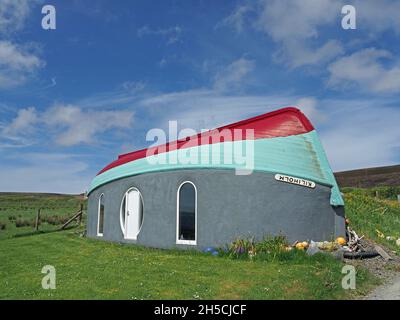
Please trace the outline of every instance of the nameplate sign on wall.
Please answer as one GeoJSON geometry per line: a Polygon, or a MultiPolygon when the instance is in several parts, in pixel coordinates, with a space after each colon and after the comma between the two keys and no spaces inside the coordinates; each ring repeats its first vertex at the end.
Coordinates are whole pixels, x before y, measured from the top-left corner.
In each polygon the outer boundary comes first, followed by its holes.
{"type": "Polygon", "coordinates": [[[294,184],[310,188],[315,188],[316,184],[312,181],[307,180],[300,178],[284,175],[280,174],[276,174],[275,177],[276,180],[283,182],[294,184]]]}

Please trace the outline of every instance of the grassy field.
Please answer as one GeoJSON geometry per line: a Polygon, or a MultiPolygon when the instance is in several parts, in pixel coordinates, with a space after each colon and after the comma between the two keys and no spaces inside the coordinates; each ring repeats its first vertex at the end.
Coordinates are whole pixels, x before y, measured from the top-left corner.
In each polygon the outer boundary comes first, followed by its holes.
{"type": "MultiPolygon", "coordinates": [[[[342,290],[341,285],[343,263],[329,256],[321,254],[309,257],[300,251],[283,259],[258,260],[254,261],[207,255],[202,253],[151,249],[92,240],[80,236],[83,229],[74,228],[66,231],[29,235],[14,231],[8,220],[6,230],[0,230],[0,299],[165,299],[337,299],[354,298],[367,293],[371,287],[379,282],[366,271],[359,268],[357,274],[357,290],[342,290]],[[52,265],[56,268],[57,290],[42,290],[41,285],[42,275],[41,270],[44,265],[52,265]]],[[[353,227],[357,232],[386,245],[399,252],[394,243],[378,237],[375,228],[386,235],[400,236],[400,206],[392,200],[372,198],[366,190],[346,190],[346,211],[353,227]]],[[[81,201],[79,197],[20,195],[7,196],[3,194],[0,198],[1,207],[0,218],[6,220],[10,214],[33,217],[37,208],[42,207],[44,212],[64,214],[75,211],[81,201]]]]}
{"type": "Polygon", "coordinates": [[[400,187],[395,188],[391,187],[380,187],[371,189],[362,189],[346,188],[342,190],[345,192],[346,216],[350,219],[352,228],[360,235],[364,235],[368,238],[376,242],[384,245],[394,251],[399,255],[400,253],[400,247],[396,245],[395,240],[400,238],[400,203],[396,200],[397,192],[400,192],[400,187]],[[374,197],[376,189],[381,197],[379,198],[374,197]],[[394,240],[387,240],[386,237],[392,237],[394,240]]]}
{"type": "Polygon", "coordinates": [[[72,195],[44,194],[14,193],[0,193],[0,240],[18,235],[22,235],[32,233],[38,209],[41,208],[41,224],[38,230],[45,231],[49,231],[54,230],[65,221],[74,213],[78,212],[81,202],[85,205],[82,196],[72,195]]]}

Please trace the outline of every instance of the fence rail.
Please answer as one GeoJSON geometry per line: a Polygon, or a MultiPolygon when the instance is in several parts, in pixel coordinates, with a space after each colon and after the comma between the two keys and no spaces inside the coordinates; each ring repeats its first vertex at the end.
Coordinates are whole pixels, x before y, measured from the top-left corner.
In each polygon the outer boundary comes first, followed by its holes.
{"type": "Polygon", "coordinates": [[[69,224],[75,220],[77,220],[79,225],[81,225],[82,218],[83,212],[83,206],[81,203],[80,208],[80,210],[76,213],[60,227],[59,230],[62,230],[66,228],[69,224]]]}
{"type": "MultiPolygon", "coordinates": [[[[74,213],[65,223],[63,223],[61,227],[56,230],[60,231],[63,230],[73,222],[76,220],[77,221],[79,226],[82,224],[82,219],[84,211],[83,206],[83,204],[80,204],[80,208],[78,212],[74,213]]],[[[42,210],[40,207],[37,211],[35,222],[35,231],[39,231],[39,227],[41,223],[41,214],[42,210]]]]}

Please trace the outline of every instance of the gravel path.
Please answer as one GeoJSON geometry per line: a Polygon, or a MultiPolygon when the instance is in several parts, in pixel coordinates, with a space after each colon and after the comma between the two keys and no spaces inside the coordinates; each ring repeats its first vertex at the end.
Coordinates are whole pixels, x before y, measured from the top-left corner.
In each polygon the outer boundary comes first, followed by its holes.
{"type": "Polygon", "coordinates": [[[384,285],[380,286],[373,290],[370,294],[365,297],[366,300],[400,300],[400,276],[398,276],[388,280],[384,285]]]}
{"type": "MultiPolygon", "coordinates": [[[[382,247],[393,259],[389,261],[385,261],[382,257],[378,256],[374,258],[358,260],[349,260],[345,259],[345,263],[353,265],[357,267],[361,267],[365,268],[378,278],[382,280],[383,284],[377,287],[362,299],[371,300],[400,300],[400,256],[397,256],[387,248],[382,247]]],[[[369,250],[374,250],[374,244],[366,240],[362,240],[363,246],[369,250]]]]}

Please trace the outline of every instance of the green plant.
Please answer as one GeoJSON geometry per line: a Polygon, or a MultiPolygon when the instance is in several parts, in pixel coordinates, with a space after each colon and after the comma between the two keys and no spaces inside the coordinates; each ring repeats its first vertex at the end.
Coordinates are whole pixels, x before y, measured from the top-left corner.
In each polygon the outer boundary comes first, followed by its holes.
{"type": "Polygon", "coordinates": [[[251,255],[255,254],[255,242],[253,238],[247,239],[237,238],[239,239],[234,240],[228,247],[227,251],[229,256],[237,258],[242,257],[246,257],[250,254],[251,255]]]}
{"type": "Polygon", "coordinates": [[[276,236],[274,237],[266,237],[261,241],[256,244],[256,248],[257,252],[270,253],[275,253],[279,252],[284,251],[288,244],[285,237],[283,236],[276,236]]]}
{"type": "Polygon", "coordinates": [[[18,218],[15,220],[15,224],[17,228],[28,226],[34,227],[35,225],[35,220],[31,219],[18,218]]]}
{"type": "Polygon", "coordinates": [[[0,222],[0,230],[5,230],[6,228],[6,223],[1,221],[0,222]]]}
{"type": "Polygon", "coordinates": [[[42,222],[46,222],[49,224],[54,225],[58,225],[63,224],[70,218],[67,216],[61,216],[53,215],[49,215],[47,216],[42,216],[41,218],[42,222]]]}
{"type": "Polygon", "coordinates": [[[290,248],[284,236],[276,236],[274,237],[265,237],[260,241],[256,241],[252,238],[247,239],[239,238],[235,240],[227,246],[226,254],[232,258],[246,258],[261,260],[285,260],[289,259],[295,255],[290,252],[290,248]]]}

